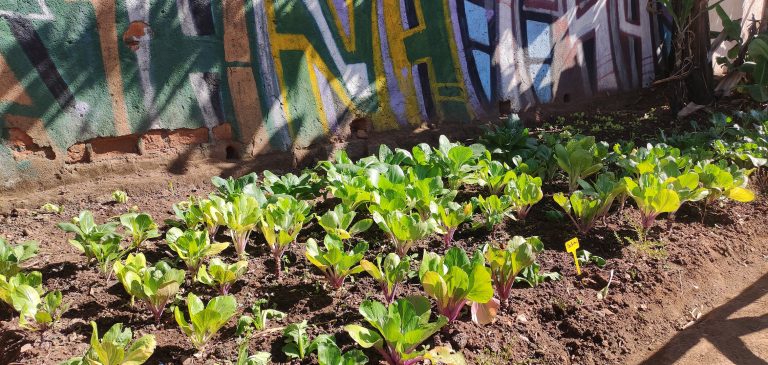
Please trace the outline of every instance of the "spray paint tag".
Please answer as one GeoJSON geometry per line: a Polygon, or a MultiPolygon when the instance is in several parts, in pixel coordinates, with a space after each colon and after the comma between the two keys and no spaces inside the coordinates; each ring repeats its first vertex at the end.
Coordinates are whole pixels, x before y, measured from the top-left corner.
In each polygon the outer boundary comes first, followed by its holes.
{"type": "Polygon", "coordinates": [[[577,256],[577,250],[579,247],[579,243],[578,238],[575,238],[575,237],[565,243],[566,252],[572,253],[574,260],[577,273],[577,275],[581,275],[579,263],[577,256]]]}

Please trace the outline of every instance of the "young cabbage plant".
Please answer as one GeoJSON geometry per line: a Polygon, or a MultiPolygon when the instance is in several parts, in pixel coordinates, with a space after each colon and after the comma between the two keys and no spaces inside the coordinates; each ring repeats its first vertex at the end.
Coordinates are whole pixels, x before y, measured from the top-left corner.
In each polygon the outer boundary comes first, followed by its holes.
{"type": "Polygon", "coordinates": [[[394,253],[390,253],[383,257],[380,255],[376,257],[376,264],[364,259],[360,261],[360,265],[368,274],[372,276],[379,285],[386,303],[391,304],[395,298],[398,286],[408,278],[412,274],[410,266],[410,259],[407,255],[402,258],[394,253]]]}
{"type": "Polygon", "coordinates": [[[514,170],[505,163],[491,159],[490,152],[486,151],[486,156],[478,161],[479,168],[472,174],[465,179],[465,183],[486,187],[491,195],[498,195],[502,193],[507,185],[516,175],[514,170]]]}
{"type": "Polygon", "coordinates": [[[120,222],[132,239],[130,249],[136,249],[140,248],[141,244],[150,239],[160,237],[157,224],[155,223],[150,215],[145,213],[127,213],[120,216],[120,222]]]}
{"type": "Polygon", "coordinates": [[[189,314],[189,321],[186,320],[185,316],[177,305],[174,310],[175,320],[184,334],[188,337],[195,348],[199,351],[204,351],[206,345],[218,332],[235,314],[237,307],[237,303],[235,297],[231,295],[219,296],[212,299],[206,304],[193,293],[189,293],[186,301],[189,314]]]}
{"type": "Polygon", "coordinates": [[[350,177],[336,173],[329,175],[329,182],[328,189],[334,197],[340,199],[342,205],[346,207],[351,211],[357,210],[360,206],[370,204],[374,199],[373,189],[369,185],[369,179],[365,176],[354,176],[350,177]]]}
{"type": "Polygon", "coordinates": [[[281,276],[281,264],[282,256],[288,245],[295,242],[304,224],[310,216],[310,207],[308,203],[289,196],[280,196],[275,203],[268,204],[264,210],[263,216],[260,222],[260,227],[270,249],[275,263],[275,272],[278,278],[281,276]]]}
{"type": "Polygon", "coordinates": [[[257,352],[251,356],[248,352],[248,342],[243,341],[238,348],[238,358],[234,365],[269,365],[271,362],[271,354],[268,352],[257,352]]]}
{"type": "Polygon", "coordinates": [[[607,154],[607,147],[600,143],[596,143],[594,137],[588,136],[589,137],[574,138],[567,142],[566,145],[558,144],[555,147],[555,158],[558,164],[568,177],[569,181],[569,189],[572,193],[578,186],[578,181],[598,172],[603,168],[602,160],[607,154]]]}
{"type": "Polygon", "coordinates": [[[236,252],[241,259],[245,258],[246,254],[245,250],[250,234],[256,227],[262,218],[263,212],[262,205],[257,198],[247,195],[233,197],[231,201],[227,203],[224,213],[224,221],[228,229],[228,235],[232,238],[236,252]]]}
{"type": "Polygon", "coordinates": [[[92,243],[86,247],[86,252],[91,255],[96,263],[99,270],[105,277],[106,282],[111,279],[112,269],[112,263],[122,258],[127,251],[123,250],[120,245],[122,237],[111,235],[103,237],[101,242],[97,243],[92,243]]]}
{"type": "Polygon", "coordinates": [[[450,246],[453,240],[454,235],[460,225],[465,222],[471,220],[474,210],[474,205],[470,203],[463,205],[453,202],[448,202],[447,204],[437,206],[438,228],[439,233],[443,234],[443,242],[446,248],[450,246]]]}
{"type": "Polygon", "coordinates": [[[64,206],[51,203],[46,203],[40,207],[40,210],[45,213],[52,214],[62,214],[64,210],[64,206]]]}
{"type": "Polygon", "coordinates": [[[63,313],[67,311],[70,305],[62,302],[62,293],[58,290],[48,292],[45,296],[41,297],[37,288],[22,284],[16,287],[11,296],[14,309],[20,314],[18,322],[19,327],[27,330],[44,332],[52,328],[60,319],[63,313]]]}
{"type": "Polygon", "coordinates": [[[506,303],[510,296],[512,287],[518,274],[525,268],[529,266],[535,262],[535,250],[534,246],[542,246],[541,240],[537,237],[532,237],[524,238],[520,236],[515,236],[507,243],[505,247],[498,247],[494,245],[488,244],[484,247],[484,253],[485,257],[489,263],[494,287],[498,297],[502,303],[506,303]]]}
{"type": "Polygon", "coordinates": [[[232,286],[248,269],[248,265],[247,261],[239,261],[229,265],[217,257],[213,257],[206,268],[204,264],[199,267],[196,277],[196,281],[212,287],[216,287],[220,295],[227,295],[232,286]]]}
{"type": "Polygon", "coordinates": [[[185,271],[172,268],[168,263],[161,261],[152,266],[147,266],[146,257],[141,253],[134,255],[130,253],[124,262],[118,261],[114,263],[114,272],[128,294],[132,296],[132,304],[134,299],[138,299],[144,302],[152,313],[155,321],[159,321],[168,302],[175,298],[185,278],[185,271]]]}
{"type": "Polygon", "coordinates": [[[362,351],[356,349],[345,353],[343,353],[336,343],[334,336],[330,335],[323,335],[318,336],[317,345],[318,361],[319,365],[362,365],[367,364],[368,358],[364,355],[362,351]]]}
{"type": "Polygon", "coordinates": [[[109,238],[117,236],[119,242],[121,238],[116,232],[117,222],[111,222],[99,225],[95,223],[92,213],[86,210],[80,213],[78,217],[73,218],[71,222],[61,222],[56,226],[65,232],[75,233],[75,238],[69,240],[69,243],[83,253],[90,262],[98,258],[95,250],[106,251],[98,248],[106,241],[114,242],[109,238]]]}
{"type": "Polygon", "coordinates": [[[395,248],[397,254],[402,257],[406,255],[415,241],[427,237],[435,230],[436,223],[432,217],[423,222],[417,213],[407,214],[400,210],[388,211],[383,211],[376,210],[377,207],[371,206],[373,220],[389,237],[395,248]]]}
{"type": "Polygon", "coordinates": [[[399,192],[395,193],[401,198],[404,196],[408,207],[416,210],[424,221],[436,213],[435,208],[438,206],[447,204],[455,199],[458,191],[454,190],[444,189],[442,181],[439,177],[434,177],[419,179],[411,172],[411,181],[404,184],[404,194],[399,192]]]}
{"type": "Polygon", "coordinates": [[[356,274],[362,272],[363,268],[358,264],[368,249],[368,244],[365,242],[358,242],[351,251],[345,251],[344,244],[341,240],[326,234],[323,244],[324,249],[318,247],[317,241],[311,238],[307,242],[305,256],[311,263],[321,270],[333,289],[338,290],[343,286],[344,281],[347,276],[356,274]]]}
{"type": "Polygon", "coordinates": [[[205,258],[219,254],[229,246],[229,243],[211,242],[207,231],[197,231],[191,230],[183,231],[174,227],[169,230],[166,235],[166,240],[169,246],[185,264],[190,273],[196,273],[205,258]]]}
{"type": "Polygon", "coordinates": [[[112,198],[115,203],[120,204],[124,204],[128,201],[128,196],[126,192],[121,190],[116,190],[112,192],[112,198]]]}
{"type": "Polygon", "coordinates": [[[755,198],[755,193],[747,188],[750,173],[754,170],[749,170],[739,169],[736,165],[731,165],[708,163],[700,163],[694,167],[694,171],[698,174],[701,184],[708,191],[708,195],[705,201],[706,204],[711,204],[720,199],[728,199],[739,202],[752,202],[755,198]]]}
{"type": "Polygon", "coordinates": [[[533,205],[539,202],[543,197],[543,193],[541,189],[542,181],[541,177],[533,177],[524,173],[518,175],[513,173],[511,178],[505,189],[505,195],[511,199],[512,206],[518,220],[525,220],[533,205]]]}
{"type": "Polygon", "coordinates": [[[42,295],[44,291],[42,285],[42,274],[36,270],[31,272],[20,272],[12,276],[8,276],[0,275],[0,299],[12,307],[14,306],[12,296],[16,289],[23,286],[31,287],[37,292],[38,296],[42,295]]]}
{"type": "Polygon", "coordinates": [[[457,189],[468,175],[477,169],[476,160],[486,151],[484,146],[477,144],[468,147],[457,143],[450,142],[447,137],[441,135],[439,139],[439,145],[431,156],[442,171],[442,176],[447,177],[449,188],[453,190],[457,189]]]}
{"type": "Polygon", "coordinates": [[[363,300],[358,311],[373,329],[354,324],[348,325],[344,327],[352,339],[364,348],[375,348],[389,365],[413,365],[421,363],[427,351],[415,349],[421,344],[442,328],[449,320],[444,316],[439,316],[435,322],[430,322],[431,313],[429,300],[424,297],[418,296],[398,300],[387,306],[377,301],[363,300]]]}
{"type": "Polygon", "coordinates": [[[172,207],[176,220],[169,219],[164,222],[170,226],[191,229],[197,229],[203,222],[203,214],[198,200],[194,197],[190,197],[189,200],[176,203],[172,207]]]}
{"type": "Polygon", "coordinates": [[[435,253],[424,251],[423,260],[419,269],[419,276],[425,292],[436,300],[439,313],[447,317],[450,322],[457,319],[465,305],[470,304],[473,322],[480,324],[486,324],[492,321],[498,308],[498,302],[493,299],[493,284],[490,270],[485,265],[485,261],[481,251],[476,251],[471,260],[463,249],[456,247],[451,247],[443,257],[435,253]]]}
{"type": "Polygon", "coordinates": [[[487,197],[479,196],[472,199],[473,204],[477,206],[484,219],[484,222],[477,222],[473,225],[473,229],[484,227],[489,230],[494,230],[502,223],[505,217],[515,218],[513,214],[515,207],[511,197],[507,195],[498,196],[494,195],[491,195],[487,197]]]}
{"type": "Polygon", "coordinates": [[[236,197],[242,195],[248,191],[248,187],[257,183],[258,179],[257,173],[253,172],[236,179],[230,176],[226,179],[216,176],[211,178],[212,183],[217,190],[219,195],[228,201],[232,201],[236,197]]]}
{"type": "Polygon", "coordinates": [[[267,300],[262,298],[255,301],[251,309],[253,316],[244,315],[239,318],[236,329],[236,334],[240,337],[249,337],[255,331],[261,331],[267,328],[267,324],[269,320],[281,320],[286,317],[286,313],[273,309],[261,308],[267,304],[267,300]]]}
{"type": "MultiPolygon", "coordinates": [[[[691,171],[678,175],[673,179],[669,179],[669,183],[668,187],[676,192],[682,202],[696,202],[705,199],[711,192],[707,189],[700,186],[699,176],[696,172],[691,171]]],[[[669,213],[670,219],[674,219],[677,210],[669,213]]]]}
{"type": "Polygon", "coordinates": [[[516,279],[516,282],[522,282],[526,283],[531,287],[536,287],[541,284],[548,280],[553,281],[561,280],[562,276],[559,272],[542,272],[539,264],[535,262],[529,266],[524,268],[516,279]]]}
{"type": "Polygon", "coordinates": [[[202,221],[211,239],[213,240],[219,228],[227,223],[225,217],[227,210],[227,201],[223,198],[212,193],[209,198],[198,201],[198,206],[200,210],[202,221]]]}
{"type": "Polygon", "coordinates": [[[140,365],[145,363],[152,355],[156,347],[156,343],[154,335],[145,335],[131,343],[133,336],[131,329],[127,328],[123,329],[123,325],[120,323],[114,324],[104,335],[100,340],[96,323],[92,321],[91,326],[93,330],[90,342],[90,347],[83,357],[74,358],[60,364],[61,365],[140,365]]]}
{"type": "Polygon", "coordinates": [[[12,245],[6,241],[3,237],[0,237],[0,275],[7,277],[10,277],[15,275],[22,270],[21,266],[24,262],[37,255],[39,249],[36,241],[27,241],[23,243],[15,245],[12,245]]]}
{"type": "Polygon", "coordinates": [[[283,333],[285,344],[282,349],[285,354],[290,358],[304,360],[309,354],[317,349],[318,342],[318,338],[310,341],[309,337],[306,332],[307,326],[307,321],[305,320],[301,322],[290,324],[285,328],[283,333]]]}
{"type": "Polygon", "coordinates": [[[329,210],[321,216],[315,215],[318,223],[326,232],[329,235],[340,240],[345,240],[350,238],[369,229],[373,222],[371,219],[364,219],[360,220],[353,225],[351,225],[356,215],[355,211],[350,210],[340,203],[333,210],[329,210]]]}
{"type": "Polygon", "coordinates": [[[319,178],[316,173],[309,171],[303,172],[300,176],[290,173],[278,176],[268,170],[264,170],[262,184],[269,195],[283,195],[292,196],[301,200],[311,200],[319,196],[321,187],[319,183],[319,178]]]}
{"type": "Polygon", "coordinates": [[[628,195],[635,201],[641,213],[641,225],[644,232],[646,232],[652,227],[657,216],[663,213],[669,213],[676,212],[682,203],[680,197],[676,191],[670,188],[673,178],[664,179],[664,177],[653,174],[642,174],[637,181],[626,176],[624,179],[628,195]]]}
{"type": "Polygon", "coordinates": [[[563,209],[581,234],[585,234],[595,226],[599,219],[605,217],[617,196],[622,195],[625,191],[625,186],[623,181],[617,181],[612,173],[606,173],[598,176],[594,184],[591,184],[583,180],[578,181],[583,189],[575,191],[569,196],[559,193],[554,194],[553,198],[558,205],[563,209]]]}

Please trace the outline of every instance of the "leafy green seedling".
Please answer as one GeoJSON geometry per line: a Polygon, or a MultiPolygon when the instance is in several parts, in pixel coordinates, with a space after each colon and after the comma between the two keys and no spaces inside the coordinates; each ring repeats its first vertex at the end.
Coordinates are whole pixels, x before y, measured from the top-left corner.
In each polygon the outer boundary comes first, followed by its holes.
{"type": "Polygon", "coordinates": [[[276,202],[268,204],[264,210],[263,216],[260,222],[260,227],[269,247],[270,247],[275,264],[275,272],[278,279],[281,275],[281,267],[282,257],[289,244],[294,243],[310,214],[310,207],[307,202],[298,200],[289,196],[279,196],[276,202]]]}
{"type": "Polygon", "coordinates": [[[643,231],[647,232],[652,227],[657,216],[663,213],[670,213],[675,212],[679,209],[682,202],[678,193],[669,187],[674,178],[666,178],[653,174],[643,174],[637,181],[627,177],[624,178],[628,194],[634,200],[641,212],[641,224],[643,231]]]}
{"type": "Polygon", "coordinates": [[[318,342],[317,339],[310,341],[309,337],[306,332],[307,326],[307,321],[305,320],[301,322],[288,325],[284,330],[283,334],[285,338],[285,344],[282,349],[285,354],[290,358],[294,358],[304,360],[306,356],[317,349],[318,342]]]}
{"type": "Polygon", "coordinates": [[[63,205],[59,205],[51,203],[47,203],[40,207],[40,210],[44,212],[45,213],[54,214],[58,214],[56,215],[63,213],[64,209],[63,205]]]}
{"type": "Polygon", "coordinates": [[[226,205],[224,213],[224,221],[229,230],[227,234],[232,238],[236,252],[241,259],[246,256],[245,250],[250,233],[256,228],[262,218],[263,211],[261,203],[257,198],[250,196],[235,196],[226,205]]]}
{"type": "Polygon", "coordinates": [[[0,299],[12,307],[14,306],[12,296],[16,289],[22,286],[27,286],[33,288],[38,294],[38,296],[42,295],[44,291],[42,285],[42,275],[39,271],[26,272],[20,272],[12,276],[8,276],[0,275],[0,299]]]}
{"type": "Polygon", "coordinates": [[[472,316],[474,322],[484,324],[490,323],[495,315],[495,311],[499,304],[493,300],[493,286],[491,272],[486,266],[481,251],[476,251],[471,260],[463,249],[454,246],[442,257],[438,254],[425,251],[419,271],[419,277],[426,293],[436,300],[438,311],[450,321],[456,320],[466,304],[472,305],[472,316]]]}
{"type": "Polygon", "coordinates": [[[533,205],[539,202],[543,197],[543,193],[541,189],[542,181],[541,177],[533,177],[524,173],[518,175],[513,173],[509,182],[506,186],[505,193],[510,199],[517,219],[525,220],[533,205]]]}
{"type": "Polygon", "coordinates": [[[18,323],[20,327],[32,331],[39,331],[44,332],[53,327],[55,323],[59,321],[62,314],[68,310],[69,305],[62,302],[62,294],[59,290],[52,291],[41,297],[37,288],[23,284],[16,287],[11,296],[14,309],[20,314],[18,323]]]}
{"type": "Polygon", "coordinates": [[[352,350],[346,353],[343,353],[336,343],[335,338],[331,335],[318,336],[317,346],[318,360],[319,365],[363,365],[368,362],[368,358],[359,350],[352,350]]]}
{"type": "Polygon", "coordinates": [[[416,213],[407,214],[400,210],[385,212],[376,209],[378,208],[371,206],[373,220],[389,237],[395,248],[397,254],[402,257],[406,255],[415,241],[426,237],[434,231],[436,223],[431,217],[426,221],[422,221],[420,216],[416,213]]]}
{"type": "Polygon", "coordinates": [[[234,315],[237,308],[237,303],[234,296],[228,295],[215,297],[205,304],[194,293],[189,293],[187,297],[187,306],[189,314],[189,322],[186,320],[184,315],[178,306],[174,308],[174,314],[176,321],[183,333],[189,337],[191,342],[196,349],[203,351],[206,345],[210,340],[234,315]]]}
{"type": "Polygon", "coordinates": [[[555,159],[560,167],[567,174],[569,181],[569,191],[574,191],[578,186],[578,181],[598,172],[603,168],[602,160],[607,154],[607,147],[595,142],[595,138],[591,136],[572,139],[565,144],[567,145],[557,144],[554,149],[554,153],[555,159]]]}
{"type": "Polygon", "coordinates": [[[333,289],[338,290],[343,286],[344,281],[347,276],[362,272],[363,268],[358,264],[368,249],[368,244],[365,242],[358,242],[351,251],[345,251],[343,241],[326,234],[324,241],[324,249],[319,248],[317,242],[311,238],[307,241],[305,255],[310,262],[323,272],[324,275],[333,289]]]}
{"type": "Polygon", "coordinates": [[[212,183],[217,190],[217,193],[228,201],[232,201],[235,197],[240,196],[247,192],[249,186],[253,186],[258,181],[258,177],[256,173],[250,173],[236,179],[232,177],[225,179],[215,176],[210,179],[212,183]]]}
{"type": "Polygon", "coordinates": [[[126,192],[121,190],[116,190],[112,192],[112,198],[115,203],[120,204],[125,204],[128,200],[128,196],[126,192]]]}
{"type": "Polygon", "coordinates": [[[37,255],[39,249],[36,241],[27,241],[21,244],[13,245],[7,242],[4,238],[0,237],[0,274],[6,277],[10,277],[15,275],[21,271],[21,266],[24,262],[37,255]]]}
{"type": "Polygon", "coordinates": [[[287,317],[285,313],[274,309],[266,308],[262,308],[267,304],[267,300],[262,298],[256,301],[251,308],[253,316],[243,315],[238,320],[236,332],[237,335],[243,337],[249,337],[253,331],[261,331],[265,329],[269,320],[281,320],[287,317]]]}
{"type": "Polygon", "coordinates": [[[421,362],[427,351],[415,349],[422,343],[443,327],[449,320],[444,316],[439,316],[435,322],[430,322],[431,313],[429,300],[425,297],[418,296],[398,300],[388,306],[376,301],[365,300],[360,304],[359,312],[374,330],[355,324],[348,325],[344,327],[352,339],[364,348],[375,348],[389,365],[412,365],[421,362]]]}
{"type": "Polygon", "coordinates": [[[207,231],[196,231],[190,230],[183,232],[179,229],[174,227],[169,230],[166,235],[166,240],[169,246],[179,257],[186,265],[189,272],[196,273],[203,261],[206,257],[213,256],[225,250],[229,245],[229,243],[211,242],[207,231]]]}
{"type": "Polygon", "coordinates": [[[247,261],[239,261],[232,264],[228,264],[216,257],[210,261],[208,266],[202,264],[197,272],[196,280],[208,286],[216,287],[220,295],[227,295],[232,286],[248,269],[248,265],[247,261]]]}
{"type": "Polygon", "coordinates": [[[140,365],[145,363],[152,355],[156,347],[156,343],[154,335],[145,335],[132,343],[133,334],[130,328],[123,329],[121,322],[114,325],[107,331],[101,341],[98,337],[98,331],[96,323],[92,321],[91,324],[93,330],[90,342],[90,347],[84,356],[79,358],[74,358],[60,364],[61,365],[140,365]]]}
{"type": "Polygon", "coordinates": [[[349,210],[345,206],[340,204],[325,213],[321,216],[315,215],[319,225],[325,230],[327,234],[338,239],[343,240],[349,239],[356,235],[369,229],[373,222],[371,219],[364,219],[360,220],[353,225],[351,225],[356,215],[354,211],[349,210]]]}
{"type": "Polygon", "coordinates": [[[151,215],[144,213],[127,213],[120,216],[120,222],[127,232],[131,237],[131,249],[137,249],[147,240],[160,237],[157,224],[153,221],[151,215]]]}
{"type": "Polygon", "coordinates": [[[474,205],[470,203],[463,205],[453,202],[448,202],[447,204],[437,206],[438,217],[439,221],[439,229],[443,235],[443,242],[446,248],[450,246],[453,240],[455,233],[460,225],[465,222],[471,220],[474,210],[474,205]]]}
{"type": "Polygon", "coordinates": [[[489,263],[494,287],[500,301],[507,302],[513,285],[517,276],[522,270],[535,262],[535,246],[543,245],[538,237],[532,237],[524,238],[520,236],[514,236],[506,245],[506,247],[497,247],[493,245],[486,245],[484,249],[485,257],[489,263]]]}
{"type": "Polygon", "coordinates": [[[144,302],[152,313],[156,322],[158,322],[168,302],[176,296],[185,277],[185,272],[171,267],[168,263],[161,261],[152,266],[147,266],[146,257],[141,253],[134,255],[130,253],[124,262],[118,261],[114,263],[114,271],[128,294],[132,296],[132,303],[135,297],[144,302]]]}
{"type": "Polygon", "coordinates": [[[410,258],[405,255],[402,259],[396,253],[390,253],[383,257],[380,255],[376,257],[376,264],[364,259],[360,261],[360,266],[378,283],[387,304],[391,304],[394,300],[398,286],[411,275],[410,262],[410,258]]]}
{"type": "Polygon", "coordinates": [[[505,217],[509,217],[514,219],[513,211],[515,208],[511,197],[507,195],[498,196],[494,195],[491,195],[487,197],[479,196],[472,199],[474,205],[477,206],[484,219],[484,222],[477,222],[473,225],[473,229],[484,227],[489,230],[494,230],[502,223],[505,217]]]}

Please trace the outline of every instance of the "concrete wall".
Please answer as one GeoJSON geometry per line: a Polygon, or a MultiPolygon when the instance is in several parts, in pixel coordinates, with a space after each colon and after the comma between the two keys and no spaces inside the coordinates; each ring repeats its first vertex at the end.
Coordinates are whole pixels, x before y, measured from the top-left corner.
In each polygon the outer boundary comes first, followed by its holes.
{"type": "Polygon", "coordinates": [[[425,122],[457,121],[467,123],[498,114],[500,103],[517,111],[541,103],[583,100],[597,94],[639,88],[654,80],[656,21],[642,0],[69,0],[0,0],[0,126],[3,130],[0,151],[0,179],[6,187],[82,163],[191,153],[220,156],[226,153],[244,158],[303,148],[325,142],[334,135],[349,135],[351,129],[407,131],[425,122]]]}

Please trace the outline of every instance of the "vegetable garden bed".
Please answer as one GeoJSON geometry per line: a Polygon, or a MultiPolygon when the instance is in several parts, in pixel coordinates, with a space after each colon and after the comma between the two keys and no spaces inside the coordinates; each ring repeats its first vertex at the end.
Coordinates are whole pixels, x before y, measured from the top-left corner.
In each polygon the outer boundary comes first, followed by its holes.
{"type": "MultiPolygon", "coordinates": [[[[659,342],[694,319],[681,315],[694,308],[716,305],[725,287],[736,290],[730,279],[745,286],[766,270],[767,202],[756,192],[767,183],[763,174],[744,170],[765,164],[767,117],[743,115],[734,122],[716,118],[694,131],[667,130],[661,136],[646,124],[640,127],[656,137],[632,133],[637,146],[662,138],[680,151],[662,144],[645,150],[626,142],[613,147],[628,130],[598,131],[611,143],[604,146],[590,138],[544,131],[538,141],[516,124],[490,132],[482,140],[489,149],[441,140],[441,145],[380,153],[357,164],[341,158],[321,163],[313,174],[295,178],[267,175],[266,181],[215,180],[218,189],[209,183],[161,180],[127,189],[127,196],[90,193],[87,186],[49,199],[57,204],[38,209],[16,209],[3,215],[1,234],[14,244],[29,240],[39,241],[39,253],[20,264],[22,274],[37,271],[42,275],[42,286],[28,285],[39,292],[59,291],[68,308],[50,330],[34,332],[19,326],[19,313],[26,313],[26,327],[43,327],[44,306],[28,309],[12,298],[0,304],[0,363],[57,363],[88,352],[94,321],[100,337],[116,322],[133,331],[134,339],[153,334],[155,347],[147,363],[236,363],[240,351],[269,353],[273,363],[318,363],[317,346],[326,357],[335,347],[320,335],[334,335],[334,343],[357,362],[423,356],[458,363],[452,349],[474,364],[544,363],[621,364],[659,346],[659,342]],[[401,311],[408,305],[421,314],[427,302],[432,316],[422,318],[419,326],[435,328],[403,351],[364,349],[375,336],[352,324],[374,329],[359,312],[407,297],[424,297],[409,304],[398,302],[401,311]],[[96,225],[114,221],[114,227],[149,227],[146,242],[126,228],[117,229],[126,237],[111,242],[108,234],[85,237],[72,246],[66,242],[77,237],[56,227],[84,211],[91,211],[96,225]],[[142,275],[143,259],[148,266],[166,261],[168,268],[159,268],[170,285],[167,306],[155,305],[127,271],[142,275]],[[219,295],[211,312],[234,312],[211,339],[196,329],[188,302],[206,302],[219,295]],[[411,270],[387,296],[375,278],[378,256],[394,266],[398,256],[411,270]],[[574,236],[580,239],[580,277],[563,245],[574,236]],[[303,355],[300,322],[305,321],[309,340],[320,338],[300,362],[285,353],[303,355]],[[244,261],[227,269],[242,276],[222,286],[213,269],[244,261]],[[118,244],[119,254],[109,260],[87,248],[118,244]],[[468,289],[470,294],[442,294],[439,287],[443,281],[468,289]],[[324,273],[319,268],[340,255],[350,261],[324,273]],[[160,227],[155,235],[147,221],[128,211],[147,212],[160,227]],[[190,204],[201,209],[198,218],[186,203],[189,196],[205,197],[190,204]],[[255,312],[250,308],[258,302],[260,310],[271,309],[285,314],[255,312]],[[601,206],[577,214],[581,206],[597,202],[601,206]],[[287,337],[299,342],[284,348],[287,337]],[[91,265],[81,251],[91,252],[91,265]],[[260,314],[272,318],[260,324],[260,314]]],[[[59,227],[75,233],[90,221],[87,214],[72,224],[59,227]]]]}

